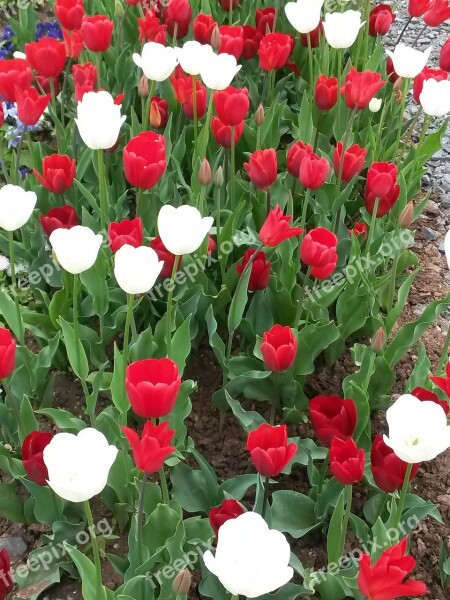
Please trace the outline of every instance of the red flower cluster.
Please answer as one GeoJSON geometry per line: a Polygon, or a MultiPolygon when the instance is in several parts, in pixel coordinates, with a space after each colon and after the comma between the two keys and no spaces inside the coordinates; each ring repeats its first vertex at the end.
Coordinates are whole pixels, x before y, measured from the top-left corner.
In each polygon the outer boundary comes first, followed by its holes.
{"type": "Polygon", "coordinates": [[[225,89],[214,93],[214,105],[218,117],[223,124],[229,126],[237,126],[243,122],[248,113],[250,104],[249,100],[248,89],[244,88],[239,89],[230,86],[225,89]]]}
{"type": "Polygon", "coordinates": [[[286,158],[287,168],[288,172],[294,177],[299,178],[300,172],[300,167],[302,162],[306,155],[313,153],[313,147],[309,144],[305,144],[301,141],[297,141],[292,144],[288,149],[286,158]]]}
{"type": "Polygon", "coordinates": [[[443,23],[450,18],[450,7],[449,0],[434,0],[430,5],[429,9],[425,12],[424,16],[424,20],[425,24],[431,27],[437,27],[443,23]]]}
{"type": "Polygon", "coordinates": [[[157,16],[151,11],[146,11],[144,18],[138,18],[138,33],[140,42],[153,42],[165,45],[166,43],[166,25],[161,24],[157,16]]]}
{"type": "MultiPolygon", "coordinates": [[[[226,125],[217,117],[211,117],[211,129],[217,144],[225,148],[230,148],[232,144],[232,134],[233,130],[232,126],[226,125]]],[[[241,123],[234,127],[234,144],[236,145],[240,140],[242,136],[244,129],[244,122],[242,121],[241,123]]]]}
{"type": "Polygon", "coordinates": [[[16,87],[15,93],[17,105],[17,112],[19,120],[24,124],[28,126],[34,126],[40,119],[51,100],[51,94],[39,95],[35,88],[23,89],[16,87]]]}
{"type": "Polygon", "coordinates": [[[167,31],[172,38],[180,39],[186,36],[189,30],[192,17],[192,11],[189,0],[171,0],[164,9],[163,14],[163,20],[167,28],[167,31]]]}
{"type": "Polygon", "coordinates": [[[266,424],[262,424],[256,429],[250,432],[247,439],[247,449],[250,453],[251,457],[256,469],[260,475],[267,477],[273,477],[279,475],[291,460],[297,451],[297,444],[293,442],[288,443],[287,428],[285,425],[273,426],[266,424]]]}

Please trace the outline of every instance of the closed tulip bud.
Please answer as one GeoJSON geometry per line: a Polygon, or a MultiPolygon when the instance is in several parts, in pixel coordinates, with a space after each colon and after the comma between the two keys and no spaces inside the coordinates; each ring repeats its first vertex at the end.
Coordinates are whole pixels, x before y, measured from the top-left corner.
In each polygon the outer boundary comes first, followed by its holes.
{"type": "Polygon", "coordinates": [[[124,14],[124,9],[121,1],[120,0],[116,0],[115,5],[115,14],[118,18],[122,18],[124,14]]]}
{"type": "Polygon", "coordinates": [[[376,113],[380,110],[382,103],[382,99],[374,98],[369,102],[369,109],[372,113],[376,113]]]}
{"type": "Polygon", "coordinates": [[[198,179],[199,183],[203,186],[206,186],[210,184],[212,180],[212,176],[210,164],[206,158],[204,158],[200,166],[200,168],[198,174],[198,179]]]}
{"type": "Polygon", "coordinates": [[[352,438],[345,440],[336,437],[331,441],[330,452],[330,468],[333,475],[338,481],[344,485],[349,485],[360,482],[363,478],[365,461],[365,454],[363,449],[359,449],[352,438]]]}
{"type": "Polygon", "coordinates": [[[383,349],[385,344],[385,332],[383,328],[379,328],[375,333],[372,339],[371,348],[372,348],[373,352],[378,353],[382,352],[383,349]]]}
{"type": "Polygon", "coordinates": [[[219,166],[214,176],[214,185],[219,188],[223,186],[224,184],[224,178],[223,167],[219,166]]]}
{"type": "Polygon", "coordinates": [[[412,201],[409,201],[400,214],[399,219],[399,226],[405,229],[409,228],[414,221],[414,206],[412,201]]]}
{"type": "Polygon", "coordinates": [[[415,78],[425,67],[431,52],[431,47],[423,52],[411,47],[406,46],[400,43],[395,48],[393,52],[386,49],[387,54],[392,58],[394,70],[400,77],[409,78],[415,78]]]}
{"type": "Polygon", "coordinates": [[[218,25],[216,25],[213,30],[211,37],[211,45],[214,50],[217,51],[219,50],[221,43],[221,38],[220,31],[218,25]]]}
{"type": "Polygon", "coordinates": [[[149,93],[149,91],[148,78],[144,75],[143,75],[140,80],[138,86],[138,95],[143,98],[144,98],[148,97],[149,93]]]}
{"type": "Polygon", "coordinates": [[[255,114],[254,119],[255,117],[255,122],[257,126],[261,126],[263,123],[265,119],[265,114],[263,105],[260,103],[255,114]]]}
{"type": "Polygon", "coordinates": [[[179,571],[175,577],[173,583],[172,587],[173,591],[176,595],[187,595],[191,586],[192,579],[192,575],[188,569],[184,569],[179,571]]]}
{"type": "Polygon", "coordinates": [[[296,443],[288,441],[287,425],[272,426],[268,424],[264,423],[256,429],[249,432],[246,446],[251,455],[252,460],[258,473],[266,477],[273,477],[279,475],[282,471],[292,459],[296,452],[298,447],[296,443]]]}
{"type": "Polygon", "coordinates": [[[160,111],[158,105],[155,101],[152,101],[150,107],[149,121],[151,126],[155,128],[159,128],[161,125],[162,120],[160,111]]]}

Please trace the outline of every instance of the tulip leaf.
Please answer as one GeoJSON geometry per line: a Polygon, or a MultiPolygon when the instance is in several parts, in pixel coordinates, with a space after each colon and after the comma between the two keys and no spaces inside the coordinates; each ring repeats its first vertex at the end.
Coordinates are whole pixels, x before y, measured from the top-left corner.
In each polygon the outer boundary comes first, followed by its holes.
{"type": "Polygon", "coordinates": [[[14,301],[4,290],[5,289],[0,289],[0,314],[1,318],[5,321],[7,326],[12,330],[16,338],[20,338],[20,328],[14,301]]]}
{"type": "Polygon", "coordinates": [[[74,329],[72,325],[60,317],[59,322],[62,329],[69,362],[74,372],[79,379],[86,380],[89,374],[89,367],[86,353],[80,339],[76,342],[74,329]]]}
{"type": "Polygon", "coordinates": [[[64,409],[60,408],[44,408],[42,409],[36,410],[36,413],[46,416],[54,422],[59,429],[73,433],[77,433],[87,425],[83,421],[64,409]]]}
{"type": "Polygon", "coordinates": [[[303,494],[290,490],[277,490],[272,495],[271,515],[272,519],[272,528],[277,529],[282,532],[290,534],[293,538],[300,538],[310,531],[319,526],[316,519],[314,510],[315,504],[314,500],[303,494]]]}
{"type": "Polygon", "coordinates": [[[171,357],[177,364],[181,375],[185,368],[186,362],[191,350],[190,326],[192,314],[190,314],[177,329],[174,334],[172,340],[172,348],[173,348],[171,357]]]}
{"type": "Polygon", "coordinates": [[[106,592],[104,586],[102,585],[100,598],[98,595],[96,584],[96,571],[94,563],[89,560],[85,554],[73,546],[65,542],[64,545],[69,555],[74,562],[80,575],[82,586],[82,596],[84,600],[106,600],[106,592]]]}
{"type": "Polygon", "coordinates": [[[331,518],[327,535],[327,555],[328,563],[337,563],[341,557],[341,547],[340,542],[343,523],[345,500],[345,489],[343,489],[339,497],[331,518]]]}
{"type": "Polygon", "coordinates": [[[114,371],[111,383],[111,395],[113,404],[122,415],[125,415],[129,409],[129,403],[125,389],[124,383],[125,377],[125,371],[122,354],[120,352],[116,344],[114,346],[114,371]]]}
{"type": "Polygon", "coordinates": [[[17,523],[21,523],[25,522],[23,503],[16,491],[16,485],[13,483],[0,483],[0,516],[17,523]]]}
{"type": "Polygon", "coordinates": [[[248,285],[252,270],[251,266],[245,269],[240,278],[228,312],[228,331],[230,335],[239,327],[246,307],[248,296],[248,285]]]}

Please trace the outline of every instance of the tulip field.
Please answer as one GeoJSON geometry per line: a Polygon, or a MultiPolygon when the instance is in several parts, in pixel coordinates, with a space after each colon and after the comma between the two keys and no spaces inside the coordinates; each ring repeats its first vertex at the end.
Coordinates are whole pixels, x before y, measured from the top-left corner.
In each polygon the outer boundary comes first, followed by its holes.
{"type": "Polygon", "coordinates": [[[449,0],[415,0],[380,3],[370,0],[55,0],[42,9],[29,2],[3,6],[0,51],[0,600],[242,600],[253,598],[268,600],[447,600],[450,596],[450,362],[449,293],[450,233],[439,207],[446,199],[423,186],[433,175],[430,161],[443,156],[450,111],[449,0]],[[439,50],[418,43],[429,34],[439,41],[439,50]],[[426,244],[442,235],[442,252],[426,244]],[[408,27],[420,32],[411,44],[408,27]]]}

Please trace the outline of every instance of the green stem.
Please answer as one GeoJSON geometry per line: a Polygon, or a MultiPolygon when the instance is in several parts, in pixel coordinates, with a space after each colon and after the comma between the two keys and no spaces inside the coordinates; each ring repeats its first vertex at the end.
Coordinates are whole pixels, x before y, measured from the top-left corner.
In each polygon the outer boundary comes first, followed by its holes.
{"type": "Polygon", "coordinates": [[[450,324],[448,328],[448,329],[442,350],[440,360],[437,368],[436,375],[440,375],[444,372],[444,367],[448,361],[448,353],[450,342],[450,324]]]}
{"type": "Polygon", "coordinates": [[[20,136],[18,144],[16,158],[16,162],[15,176],[14,178],[15,180],[19,185],[20,181],[20,161],[23,147],[24,139],[28,130],[28,126],[24,125],[24,127],[20,136]]]}
{"type": "Polygon", "coordinates": [[[276,411],[276,410],[278,403],[278,396],[279,380],[279,376],[278,372],[273,372],[274,378],[274,384],[273,397],[271,407],[270,418],[269,423],[273,426],[275,421],[276,411]]]}
{"type": "MultiPolygon", "coordinates": [[[[81,342],[79,332],[78,304],[79,288],[79,276],[75,274],[73,276],[73,322],[75,343],[76,359],[78,373],[81,372],[81,367],[80,346],[81,342]]],[[[89,391],[85,380],[80,377],[80,380],[85,398],[87,399],[89,395],[89,391]]],[[[95,417],[95,407],[93,407],[90,416],[91,424],[93,424],[95,417]]]]}
{"type": "Polygon", "coordinates": [[[262,126],[258,125],[256,127],[256,148],[254,149],[259,150],[261,147],[261,127],[262,126]]]}
{"type": "Polygon", "coordinates": [[[340,134],[340,100],[341,96],[340,92],[342,84],[342,73],[343,69],[342,62],[342,49],[337,49],[337,72],[338,88],[337,86],[338,91],[336,107],[336,119],[337,127],[336,132],[339,140],[340,134]]]}
{"type": "Polygon", "coordinates": [[[329,465],[329,454],[328,452],[322,464],[319,475],[318,494],[318,496],[320,496],[322,491],[326,476],[329,465]]]}
{"type": "Polygon", "coordinates": [[[317,122],[315,136],[313,146],[313,152],[315,153],[317,148],[320,132],[320,128],[323,117],[323,111],[320,111],[317,122]]]}
{"type": "Polygon", "coordinates": [[[164,471],[164,467],[162,467],[159,471],[160,482],[161,484],[162,494],[163,500],[166,505],[169,505],[170,500],[168,488],[166,478],[164,471]]]}
{"type": "Polygon", "coordinates": [[[198,126],[197,103],[197,92],[196,87],[197,77],[194,75],[192,75],[192,92],[193,110],[193,114],[194,136],[194,149],[197,143],[198,135],[198,126]]]}
{"type": "Polygon", "coordinates": [[[221,240],[221,188],[217,187],[215,190],[216,217],[216,232],[217,244],[219,263],[221,274],[221,278],[222,284],[225,280],[225,266],[222,259],[221,240]]]}
{"type": "MultiPolygon", "coordinates": [[[[203,127],[207,127],[209,132],[211,118],[213,109],[213,104],[214,90],[210,90],[210,95],[206,117],[206,120],[203,127]]],[[[203,141],[202,145],[199,149],[198,155],[202,158],[205,157],[208,141],[209,133],[207,136],[203,136],[203,141]]]]}
{"type": "Polygon", "coordinates": [[[101,600],[104,596],[104,590],[102,582],[102,574],[99,550],[95,527],[92,513],[90,505],[88,499],[84,503],[84,507],[88,525],[89,531],[91,537],[95,568],[96,572],[96,600],[101,600]]]}
{"type": "Polygon", "coordinates": [[[15,269],[15,259],[14,242],[13,231],[8,231],[10,267],[11,271],[12,291],[14,298],[15,307],[18,325],[19,335],[19,339],[20,345],[24,345],[25,341],[24,336],[24,324],[20,308],[20,304],[18,294],[18,290],[17,279],[15,269]]]}
{"type": "Polygon", "coordinates": [[[391,311],[393,307],[395,291],[396,287],[396,279],[397,271],[399,260],[399,255],[397,251],[394,257],[389,285],[388,302],[387,300],[386,314],[388,315],[390,311],[391,311]]]}
{"type": "Polygon", "coordinates": [[[376,523],[383,513],[387,500],[388,496],[388,492],[384,492],[381,496],[377,512],[376,514],[374,523],[376,523]]]}
{"type": "Polygon", "coordinates": [[[10,182],[10,178],[8,172],[7,166],[5,160],[5,156],[3,146],[3,141],[1,141],[0,144],[0,155],[1,171],[4,177],[7,184],[11,183],[10,182]]]}
{"type": "Polygon", "coordinates": [[[171,350],[172,324],[172,313],[173,295],[175,283],[175,277],[181,257],[177,255],[174,260],[170,281],[167,303],[166,328],[166,335],[167,357],[170,358],[171,350]]]}
{"type": "Polygon", "coordinates": [[[17,426],[20,440],[24,441],[22,440],[27,436],[23,430],[22,421],[20,415],[20,404],[17,398],[13,395],[8,383],[6,379],[2,379],[1,384],[5,392],[6,396],[8,396],[17,426]]]}
{"type": "Polygon", "coordinates": [[[340,547],[340,552],[339,556],[343,556],[345,549],[345,543],[346,539],[349,520],[351,512],[352,498],[352,484],[346,486],[345,492],[346,500],[346,507],[344,515],[342,528],[341,532],[340,547]]]}
{"type": "Polygon", "coordinates": [[[147,131],[149,124],[149,120],[151,101],[154,94],[156,83],[154,80],[149,80],[149,93],[145,104],[145,108],[143,118],[143,131],[147,131]]]}
{"type": "Polygon", "coordinates": [[[345,152],[346,152],[349,135],[351,134],[353,124],[356,114],[357,109],[356,108],[352,111],[349,123],[344,136],[343,143],[341,158],[339,166],[337,185],[339,191],[340,189],[344,165],[345,152]]]}
{"type": "Polygon", "coordinates": [[[371,221],[368,236],[366,248],[366,256],[370,256],[370,249],[373,242],[373,238],[375,226],[377,215],[379,203],[379,197],[376,197],[373,210],[371,217],[371,221]]]}
{"type": "Polygon", "coordinates": [[[307,211],[309,206],[311,194],[311,189],[307,187],[303,203],[302,214],[301,216],[300,227],[304,230],[306,226],[307,215],[307,211]]]}
{"type": "Polygon", "coordinates": [[[232,125],[231,130],[230,167],[230,180],[231,202],[231,209],[233,212],[236,210],[235,199],[235,127],[232,125]]]}
{"type": "Polygon", "coordinates": [[[97,79],[98,89],[102,89],[102,80],[101,76],[102,64],[102,53],[100,52],[96,52],[95,55],[97,71],[97,79]]]}
{"type": "Polygon", "coordinates": [[[99,185],[100,207],[100,215],[101,231],[105,230],[108,217],[109,208],[108,205],[108,195],[106,178],[104,158],[104,150],[100,149],[97,152],[97,157],[98,173],[99,185]]]}
{"type": "Polygon", "coordinates": [[[144,472],[141,486],[139,498],[139,502],[137,516],[137,537],[138,555],[139,563],[142,565],[144,561],[143,554],[143,536],[144,506],[145,495],[148,478],[148,474],[144,472]]]}
{"type": "Polygon", "coordinates": [[[310,86],[311,92],[312,90],[312,94],[314,97],[314,85],[315,79],[314,72],[313,59],[313,55],[311,41],[311,37],[310,33],[307,33],[308,54],[309,64],[310,86]]]}
{"type": "Polygon", "coordinates": [[[406,497],[409,487],[411,474],[412,472],[413,464],[409,463],[406,469],[405,476],[400,496],[399,501],[395,515],[394,523],[393,528],[397,529],[400,523],[401,518],[403,511],[404,506],[406,497]]]}
{"type": "Polygon", "coordinates": [[[364,393],[367,393],[371,378],[373,374],[373,369],[375,361],[376,356],[375,352],[372,352],[370,357],[369,366],[365,380],[363,385],[363,389],[364,393]]]}
{"type": "Polygon", "coordinates": [[[264,518],[266,512],[268,500],[269,484],[270,478],[266,475],[264,482],[264,493],[262,509],[261,514],[262,518],[264,518]]]}
{"type": "Polygon", "coordinates": [[[229,0],[229,5],[228,22],[229,26],[232,26],[233,20],[233,0],[229,0]]]}
{"type": "Polygon", "coordinates": [[[68,80],[71,69],[74,61],[73,58],[69,58],[64,74],[64,77],[61,95],[60,120],[62,125],[62,129],[65,130],[65,98],[68,80]]]}
{"type": "Polygon", "coordinates": [[[309,283],[311,275],[312,267],[309,266],[306,274],[304,278],[302,287],[301,288],[299,298],[297,302],[297,307],[295,320],[294,325],[294,331],[298,331],[299,326],[301,318],[303,311],[303,303],[305,295],[306,288],[309,283]]]}
{"type": "Polygon", "coordinates": [[[127,294],[127,312],[125,326],[123,348],[123,360],[124,368],[126,369],[128,361],[129,351],[129,339],[134,306],[135,298],[134,294],[127,294]]]}
{"type": "Polygon", "coordinates": [[[403,82],[402,97],[401,109],[400,114],[399,121],[399,125],[397,133],[397,137],[392,156],[392,161],[396,159],[399,148],[401,138],[402,134],[403,124],[403,120],[406,104],[407,96],[407,92],[409,88],[409,82],[410,82],[409,78],[405,78],[403,82]]]}

